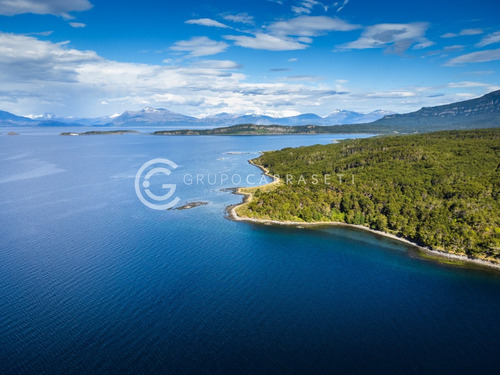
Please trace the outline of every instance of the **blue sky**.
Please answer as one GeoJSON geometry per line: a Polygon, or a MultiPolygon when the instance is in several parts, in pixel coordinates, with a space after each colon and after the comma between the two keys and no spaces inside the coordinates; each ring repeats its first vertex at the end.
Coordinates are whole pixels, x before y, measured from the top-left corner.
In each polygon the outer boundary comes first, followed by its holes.
{"type": "Polygon", "coordinates": [[[363,112],[379,109],[406,112],[429,106],[472,98],[500,88],[500,5],[497,0],[451,1],[422,0],[417,2],[350,0],[330,1],[308,0],[255,0],[250,2],[186,0],[182,1],[26,0],[0,0],[0,109],[23,115],[37,115],[50,111],[60,116],[90,117],[108,115],[147,106],[160,107],[193,116],[203,116],[223,112],[239,114],[255,113],[280,116],[311,112],[324,116],[338,108],[363,112]]]}

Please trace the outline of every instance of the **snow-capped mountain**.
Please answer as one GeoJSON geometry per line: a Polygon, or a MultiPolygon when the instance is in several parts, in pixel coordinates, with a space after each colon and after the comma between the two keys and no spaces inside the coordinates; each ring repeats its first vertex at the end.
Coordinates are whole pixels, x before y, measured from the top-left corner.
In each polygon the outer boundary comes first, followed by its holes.
{"type": "Polygon", "coordinates": [[[35,119],[15,115],[4,111],[0,111],[0,126],[74,126],[78,125],[115,127],[160,126],[177,126],[200,127],[204,126],[221,127],[244,124],[265,125],[334,125],[371,123],[363,126],[363,130],[372,125],[375,133],[381,127],[406,127],[412,131],[427,131],[458,128],[462,129],[495,126],[500,125],[500,89],[480,97],[465,101],[431,107],[426,107],[414,112],[403,114],[394,114],[388,111],[378,110],[366,114],[342,110],[335,110],[330,115],[323,117],[310,113],[294,116],[277,118],[269,116],[251,114],[240,116],[222,113],[203,118],[195,118],[170,111],[166,109],[147,107],[138,111],[126,111],[120,115],[115,115],[92,119],[57,118],[52,114],[35,119]]]}
{"type": "Polygon", "coordinates": [[[341,110],[337,110],[328,116],[322,117],[313,113],[309,113],[286,117],[274,117],[262,115],[248,115],[236,116],[225,113],[203,118],[198,120],[198,124],[209,125],[226,126],[242,124],[269,125],[288,125],[292,126],[297,125],[337,125],[344,124],[365,123],[377,120],[389,114],[393,114],[393,112],[380,110],[375,111],[365,114],[356,112],[341,110]]]}
{"type": "Polygon", "coordinates": [[[126,111],[119,116],[110,119],[112,124],[117,126],[130,125],[153,125],[176,124],[188,124],[197,122],[196,118],[173,112],[163,108],[153,108],[148,106],[141,110],[137,111],[126,111]]]}
{"type": "Polygon", "coordinates": [[[172,126],[186,125],[207,126],[228,126],[242,124],[271,125],[332,125],[371,122],[393,112],[386,111],[376,111],[366,114],[342,110],[337,110],[328,116],[322,117],[313,113],[309,113],[286,117],[275,117],[264,115],[249,114],[245,115],[236,115],[223,112],[218,114],[201,118],[191,117],[162,108],[154,108],[149,106],[137,111],[126,111],[121,114],[92,118],[58,117],[51,113],[47,113],[39,116],[23,117],[13,115],[6,112],[1,113],[9,114],[11,119],[7,122],[7,115],[0,116],[0,125],[15,124],[17,122],[23,125],[60,126],[66,124],[74,126],[78,125],[91,126],[172,126]]]}

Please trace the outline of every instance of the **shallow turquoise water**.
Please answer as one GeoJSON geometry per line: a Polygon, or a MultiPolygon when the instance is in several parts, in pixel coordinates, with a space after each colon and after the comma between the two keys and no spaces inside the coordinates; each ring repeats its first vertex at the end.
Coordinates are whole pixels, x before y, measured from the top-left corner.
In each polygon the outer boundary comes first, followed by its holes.
{"type": "Polygon", "coordinates": [[[246,162],[259,151],[326,142],[340,136],[192,137],[157,137],[141,135],[78,137],[58,137],[49,131],[15,137],[0,136],[0,373],[200,373],[324,373],[328,372],[371,373],[496,373],[499,369],[497,357],[500,346],[500,276],[493,272],[440,265],[411,256],[408,247],[377,236],[345,228],[298,229],[233,222],[225,218],[225,207],[242,199],[220,189],[233,184],[220,182],[220,175],[260,175],[260,171],[246,162]],[[180,203],[205,200],[210,204],[189,210],[154,211],[144,206],[135,195],[134,177],[141,164],[153,158],[168,158],[179,166],[169,177],[176,185],[180,203]],[[203,175],[205,184],[183,184],[185,175],[203,175]],[[208,185],[208,174],[219,175],[217,184],[208,185]]]}

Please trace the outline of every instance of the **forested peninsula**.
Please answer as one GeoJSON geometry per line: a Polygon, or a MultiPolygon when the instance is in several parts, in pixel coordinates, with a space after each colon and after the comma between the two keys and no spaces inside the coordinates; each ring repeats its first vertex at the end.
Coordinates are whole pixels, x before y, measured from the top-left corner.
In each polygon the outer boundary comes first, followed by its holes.
{"type": "Polygon", "coordinates": [[[243,188],[240,192],[249,195],[244,203],[234,210],[239,218],[305,223],[337,222],[358,225],[391,234],[430,249],[500,264],[500,128],[476,130],[449,131],[403,136],[383,136],[365,139],[344,140],[336,144],[319,145],[266,152],[250,162],[260,166],[270,174],[279,176],[279,182],[265,187],[243,188]]]}

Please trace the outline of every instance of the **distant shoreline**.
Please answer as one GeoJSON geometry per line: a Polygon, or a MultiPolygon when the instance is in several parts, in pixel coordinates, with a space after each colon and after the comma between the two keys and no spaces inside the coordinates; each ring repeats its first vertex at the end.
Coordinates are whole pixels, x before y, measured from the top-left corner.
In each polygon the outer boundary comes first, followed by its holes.
{"type": "MultiPolygon", "coordinates": [[[[249,202],[252,198],[252,193],[242,190],[242,188],[235,188],[232,193],[244,196],[242,202],[237,204],[228,206],[226,210],[228,218],[234,221],[243,222],[248,222],[267,225],[268,224],[295,227],[334,226],[338,227],[341,226],[369,232],[376,235],[392,239],[409,245],[426,254],[437,258],[432,260],[439,262],[439,259],[444,260],[444,259],[465,262],[468,264],[476,265],[500,271],[500,263],[495,263],[491,261],[477,258],[472,258],[465,255],[454,254],[421,246],[409,240],[389,233],[376,230],[360,225],[329,221],[321,222],[304,222],[284,221],[265,219],[259,219],[239,216],[236,210],[249,202]]],[[[270,183],[262,186],[268,186],[279,182],[279,180],[275,180],[266,168],[249,160],[249,163],[261,169],[265,175],[273,179],[270,183]]]]}

